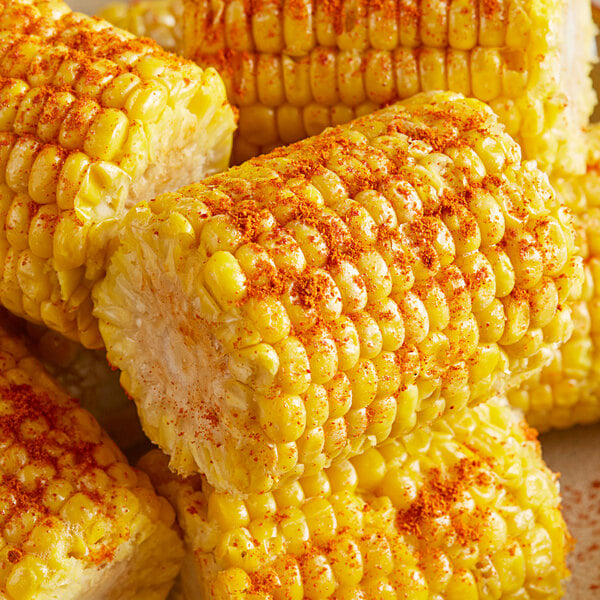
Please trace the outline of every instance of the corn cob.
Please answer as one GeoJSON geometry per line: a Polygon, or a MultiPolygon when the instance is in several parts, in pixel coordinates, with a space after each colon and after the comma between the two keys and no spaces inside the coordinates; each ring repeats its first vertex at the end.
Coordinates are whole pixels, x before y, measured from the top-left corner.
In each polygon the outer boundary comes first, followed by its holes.
{"type": "Polygon", "coordinates": [[[224,78],[230,101],[240,108],[239,132],[234,144],[234,161],[239,162],[281,144],[292,142],[372,111],[378,107],[423,91],[447,89],[485,101],[499,114],[509,133],[523,146],[525,158],[536,159],[544,170],[556,163],[563,169],[583,173],[585,166],[582,131],[596,102],[588,74],[594,53],[594,30],[588,0],[225,0],[184,0],[183,27],[184,55],[202,66],[215,66],[224,78]]]}
{"type": "Polygon", "coordinates": [[[205,70],[163,51],[150,40],[140,40],[101,21],[71,12],[61,1],[27,3],[15,0],[0,4],[0,302],[12,312],[54,329],[90,348],[103,345],[92,312],[90,289],[103,273],[106,252],[117,233],[120,217],[137,201],[196,180],[227,165],[233,124],[232,109],[226,104],[224,86],[214,70],[205,70]]]}
{"type": "Polygon", "coordinates": [[[545,175],[531,162],[520,162],[520,151],[486,105],[450,92],[425,94],[242,165],[132,209],[123,226],[120,246],[113,254],[106,279],[95,288],[95,305],[110,362],[122,371],[121,383],[137,403],[145,433],[171,457],[173,468],[182,474],[204,472],[213,486],[226,491],[264,491],[304,474],[312,475],[330,464],[433,420],[445,412],[486,398],[492,391],[511,387],[542,366],[543,347],[563,342],[571,334],[569,298],[580,295],[583,272],[580,258],[574,258],[574,233],[568,211],[559,205],[545,175]]]}
{"type": "Polygon", "coordinates": [[[4,600],[117,600],[160,600],[165,598],[178,572],[183,556],[181,543],[173,528],[174,514],[167,502],[156,495],[146,475],[128,465],[121,453],[90,414],[64,393],[29,353],[20,339],[0,328],[0,597],[4,600]]]}
{"type": "Polygon", "coordinates": [[[211,600],[375,600],[416,599],[473,600],[558,599],[562,594],[561,579],[566,578],[565,555],[570,541],[559,508],[558,482],[541,460],[539,444],[505,403],[490,403],[441,419],[433,426],[391,442],[273,492],[243,497],[216,492],[203,478],[177,479],[167,470],[167,458],[156,449],[141,459],[139,467],[147,471],[160,492],[172,502],[184,534],[187,554],[181,574],[183,598],[211,600]]]}
{"type": "Polygon", "coordinates": [[[0,307],[0,324],[9,334],[22,338],[30,354],[40,361],[44,368],[58,385],[96,418],[102,428],[117,445],[128,455],[136,459],[143,453],[148,451],[148,442],[142,431],[134,404],[127,396],[119,383],[119,374],[109,366],[104,352],[99,350],[89,350],[49,329],[29,323],[16,317],[4,309],[0,307]]]}
{"type": "Polygon", "coordinates": [[[116,26],[132,33],[137,36],[149,37],[156,41],[161,47],[168,51],[181,53],[183,46],[182,34],[183,4],[181,0],[135,0],[131,2],[113,2],[102,9],[99,16],[116,26]]]}
{"type": "Polygon", "coordinates": [[[531,425],[543,431],[553,428],[565,428],[577,424],[587,424],[600,420],[600,245],[598,238],[600,227],[600,125],[592,125],[588,134],[588,171],[586,175],[569,178],[554,178],[552,183],[563,201],[574,212],[577,229],[577,248],[584,261],[584,282],[582,299],[573,306],[574,333],[565,345],[555,349],[547,349],[550,359],[548,366],[520,388],[508,394],[511,403],[523,409],[531,425]]]}

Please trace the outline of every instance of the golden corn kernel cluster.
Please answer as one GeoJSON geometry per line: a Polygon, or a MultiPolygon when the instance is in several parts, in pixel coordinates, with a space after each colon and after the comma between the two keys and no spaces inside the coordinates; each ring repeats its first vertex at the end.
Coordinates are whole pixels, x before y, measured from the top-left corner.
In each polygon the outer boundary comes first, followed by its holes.
{"type": "MultiPolygon", "coordinates": [[[[219,142],[218,127],[230,132],[234,124],[222,84],[215,71],[202,69],[165,52],[148,40],[140,40],[103,22],[70,11],[63,3],[10,1],[0,5],[0,301],[14,313],[50,327],[92,348],[103,345],[92,312],[90,289],[103,273],[107,249],[125,209],[141,196],[164,189],[147,179],[167,149],[177,150],[173,136],[185,134],[192,118],[219,142]]],[[[221,156],[215,147],[214,164],[207,160],[207,170],[225,168],[229,146],[227,140],[221,156]]]]}
{"type": "Polygon", "coordinates": [[[108,438],[91,415],[60,390],[18,339],[0,330],[0,595],[5,600],[29,600],[33,598],[52,597],[59,585],[70,598],[88,580],[91,592],[95,583],[103,581],[102,572],[110,573],[111,565],[127,561],[132,572],[149,565],[136,565],[137,557],[132,557],[144,544],[146,548],[145,560],[158,566],[155,579],[142,583],[132,580],[124,584],[123,593],[164,590],[165,594],[177,572],[181,553],[180,543],[171,527],[174,519],[173,511],[165,500],[155,495],[147,476],[127,465],[120,451],[108,438]],[[152,559],[153,544],[167,544],[159,550],[152,559]]]}
{"type": "Polygon", "coordinates": [[[200,478],[178,480],[168,473],[165,456],[154,450],[139,463],[150,474],[159,491],[172,502],[185,535],[188,555],[194,566],[184,573],[183,585],[207,600],[342,600],[379,599],[384,600],[441,598],[452,600],[560,598],[566,540],[555,479],[542,463],[538,446],[506,406],[490,403],[447,418],[428,428],[369,450],[364,454],[269,493],[241,497],[219,493],[200,478]]]}
{"type": "Polygon", "coordinates": [[[600,221],[600,127],[592,125],[588,133],[588,172],[582,176],[567,178],[555,178],[552,182],[561,199],[574,213],[577,230],[576,240],[579,253],[584,260],[584,281],[582,299],[572,307],[573,325],[573,335],[565,344],[551,351],[552,361],[528,383],[509,394],[510,403],[523,409],[530,424],[541,430],[570,427],[575,424],[590,423],[600,420],[600,348],[600,247],[598,240],[600,221]]]}
{"type": "Polygon", "coordinates": [[[546,177],[530,162],[521,162],[518,146],[506,135],[491,111],[478,101],[443,92],[422,96],[249,162],[132,210],[120,246],[94,298],[110,362],[123,370],[122,383],[138,405],[146,433],[170,455],[172,467],[182,473],[203,472],[219,490],[263,491],[305,475],[313,475],[333,463],[485,398],[500,389],[509,389],[544,363],[545,349],[565,341],[571,333],[569,300],[579,297],[583,275],[581,258],[575,257],[570,213],[558,203],[546,177]],[[151,322],[151,328],[168,329],[169,344],[153,359],[137,323],[148,322],[168,304],[172,318],[151,322]],[[138,353],[145,352],[144,369],[139,369],[138,353]]]}
{"type": "Polygon", "coordinates": [[[583,170],[585,157],[581,128],[586,124],[595,101],[587,71],[593,59],[593,30],[589,3],[584,0],[566,3],[550,1],[495,0],[482,2],[475,0],[286,0],[221,0],[185,0],[180,26],[183,30],[183,54],[204,66],[214,66],[224,78],[230,100],[240,108],[239,130],[234,147],[235,163],[280,145],[318,133],[328,126],[344,123],[386,104],[425,91],[447,89],[485,101],[499,114],[509,133],[521,143],[527,158],[536,159],[545,168],[557,163],[568,169],[583,170]],[[566,48],[579,45],[581,61],[569,61],[566,48]],[[563,31],[569,18],[574,19],[571,30],[563,31]]]}
{"type": "Polygon", "coordinates": [[[179,0],[137,0],[132,3],[113,2],[102,8],[99,14],[100,17],[120,28],[130,32],[139,37],[148,37],[154,40],[165,50],[181,53],[183,44],[183,33],[182,22],[183,2],[179,0]]]}

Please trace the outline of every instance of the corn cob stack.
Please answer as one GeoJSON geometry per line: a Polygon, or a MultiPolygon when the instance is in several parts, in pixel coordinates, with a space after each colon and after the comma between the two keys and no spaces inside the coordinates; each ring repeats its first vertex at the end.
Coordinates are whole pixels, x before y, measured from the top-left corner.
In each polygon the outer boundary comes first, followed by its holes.
{"type": "Polygon", "coordinates": [[[538,443],[504,403],[488,403],[438,421],[435,425],[398,439],[271,493],[243,497],[216,492],[203,478],[177,479],[167,469],[167,458],[156,449],[141,460],[139,466],[148,472],[158,489],[172,502],[184,533],[187,554],[182,571],[183,598],[211,600],[310,600],[413,599],[477,600],[558,599],[562,594],[561,579],[566,576],[565,554],[570,541],[559,508],[560,504],[556,480],[542,462],[538,443]]]}
{"type": "Polygon", "coordinates": [[[99,16],[116,26],[130,32],[139,37],[149,37],[156,41],[161,47],[168,51],[181,53],[183,46],[182,36],[183,2],[179,0],[135,0],[131,3],[119,2],[113,2],[102,9],[99,16]]]}
{"type": "Polygon", "coordinates": [[[104,600],[121,598],[125,600],[160,600],[165,598],[178,572],[183,555],[180,541],[173,528],[174,514],[167,501],[156,496],[147,476],[128,465],[120,451],[101,429],[92,416],[63,392],[29,353],[21,341],[0,328],[0,590],[0,598],[7,600],[57,599],[64,600],[104,600]]]}
{"type": "Polygon", "coordinates": [[[265,156],[133,209],[125,220],[119,248],[114,253],[104,281],[96,287],[94,299],[110,362],[123,371],[121,383],[137,402],[145,433],[171,456],[171,466],[182,475],[200,471],[221,491],[261,492],[308,475],[467,404],[478,402],[497,390],[513,387],[543,364],[544,348],[564,342],[571,334],[569,299],[579,297],[583,274],[581,259],[575,257],[570,214],[558,204],[545,176],[530,162],[521,162],[519,150],[487,106],[453,93],[427,94],[265,156]]]}
{"type": "Polygon", "coordinates": [[[101,21],[72,12],[61,2],[0,1],[0,302],[14,313],[58,331],[90,348],[103,345],[92,312],[90,289],[103,274],[107,250],[117,234],[119,221],[127,209],[139,200],[198,179],[227,165],[234,122],[221,80],[213,70],[200,68],[165,52],[149,40],[140,40],[101,21]]]}
{"type": "Polygon", "coordinates": [[[509,133],[523,146],[525,158],[536,159],[544,170],[555,164],[569,172],[584,172],[583,131],[596,101],[588,74],[593,56],[593,30],[589,0],[297,0],[220,0],[184,0],[183,27],[183,53],[203,66],[215,66],[224,77],[230,101],[240,108],[239,132],[233,149],[236,163],[277,146],[318,133],[328,126],[346,122],[379,107],[422,91],[448,89],[485,101],[499,114],[509,133]]]}
{"type": "Polygon", "coordinates": [[[592,125],[588,133],[588,173],[583,176],[568,178],[555,178],[553,184],[561,198],[575,215],[577,230],[577,246],[584,261],[585,275],[582,299],[573,306],[573,334],[570,340],[561,347],[548,351],[551,358],[549,365],[519,389],[510,393],[509,398],[512,404],[523,409],[531,425],[543,431],[553,428],[566,428],[575,424],[590,423],[600,420],[600,245],[598,238],[600,227],[600,125],[592,125]]]}

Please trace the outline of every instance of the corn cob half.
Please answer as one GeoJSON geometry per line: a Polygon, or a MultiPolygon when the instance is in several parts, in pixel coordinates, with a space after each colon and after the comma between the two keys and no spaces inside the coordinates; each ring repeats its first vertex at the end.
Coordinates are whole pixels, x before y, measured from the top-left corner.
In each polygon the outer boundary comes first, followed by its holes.
{"type": "Polygon", "coordinates": [[[30,355],[21,341],[0,328],[0,597],[4,600],[164,600],[178,572],[183,556],[181,542],[173,528],[174,514],[167,502],[156,495],[146,475],[129,466],[121,453],[90,414],[64,393],[47,374],[39,362],[30,355]]]}
{"type": "Polygon", "coordinates": [[[547,366],[522,387],[511,392],[509,398],[512,404],[523,409],[530,424],[543,431],[552,428],[565,428],[577,424],[587,424],[600,420],[600,125],[592,125],[588,133],[588,172],[582,176],[567,178],[554,178],[552,182],[562,200],[574,212],[577,231],[577,246],[584,261],[585,276],[582,299],[573,306],[573,335],[565,345],[547,351],[551,359],[547,366]]]}
{"type": "Polygon", "coordinates": [[[492,111],[481,102],[444,92],[423,95],[245,164],[131,210],[105,280],[95,288],[95,305],[110,362],[123,371],[121,383],[137,402],[145,433],[171,456],[172,467],[181,473],[204,472],[213,486],[228,491],[263,491],[304,474],[313,474],[337,461],[487,396],[495,390],[513,386],[543,364],[543,348],[565,341],[571,333],[569,299],[580,295],[583,272],[580,258],[575,258],[571,216],[558,204],[546,177],[530,162],[521,162],[519,148],[505,132],[492,111]]]}
{"type": "Polygon", "coordinates": [[[183,49],[183,4],[181,0],[135,0],[131,2],[113,2],[104,7],[99,13],[100,17],[120,28],[130,32],[137,36],[149,37],[154,40],[164,49],[173,52],[182,53],[183,49]]]}
{"type": "Polygon", "coordinates": [[[236,163],[277,146],[318,133],[328,126],[343,123],[386,104],[422,91],[447,89],[486,101],[500,116],[510,134],[523,146],[525,158],[538,160],[542,169],[558,164],[560,168],[583,173],[585,168],[582,131],[595,104],[589,73],[594,53],[594,29],[588,0],[220,0],[185,0],[183,18],[184,55],[204,66],[215,66],[224,78],[230,100],[240,108],[239,129],[233,150],[236,163]]]}
{"type": "Polygon", "coordinates": [[[51,328],[92,348],[102,344],[92,311],[90,288],[103,273],[106,252],[117,232],[120,218],[133,203],[198,179],[227,166],[234,123],[231,107],[226,103],[224,85],[213,69],[204,70],[165,52],[149,40],[141,40],[98,19],[71,12],[62,2],[27,2],[16,0],[0,4],[0,301],[14,313],[51,328]]]}
{"type": "Polygon", "coordinates": [[[247,499],[214,491],[200,476],[186,480],[177,479],[167,470],[168,459],[157,450],[143,457],[139,466],[147,471],[160,491],[172,502],[184,533],[187,554],[182,571],[183,598],[211,600],[408,600],[559,599],[562,595],[561,579],[566,577],[565,556],[570,541],[559,508],[560,504],[557,481],[541,460],[539,445],[506,404],[493,402],[443,419],[431,427],[409,435],[270,493],[250,495],[247,499]]]}

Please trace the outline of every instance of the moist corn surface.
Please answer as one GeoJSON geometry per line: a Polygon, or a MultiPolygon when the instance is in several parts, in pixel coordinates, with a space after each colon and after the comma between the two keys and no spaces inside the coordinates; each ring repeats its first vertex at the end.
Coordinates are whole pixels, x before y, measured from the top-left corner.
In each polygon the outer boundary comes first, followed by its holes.
{"type": "Polygon", "coordinates": [[[167,53],[149,39],[141,40],[100,20],[72,12],[61,1],[31,2],[16,0],[0,3],[0,302],[15,314],[54,329],[90,348],[103,345],[92,312],[90,289],[103,274],[106,253],[117,233],[119,220],[127,208],[137,201],[199,179],[204,175],[227,167],[234,121],[219,75],[167,53]]]}
{"type": "Polygon", "coordinates": [[[575,215],[578,253],[583,257],[585,274],[582,299],[573,306],[573,334],[567,343],[548,352],[551,358],[549,365],[519,389],[510,393],[509,398],[512,404],[524,410],[529,423],[541,431],[553,428],[565,428],[578,424],[588,424],[600,420],[600,248],[598,240],[600,228],[600,126],[593,124],[588,132],[588,166],[586,175],[569,178],[554,178],[552,182],[559,196],[575,215]]]}
{"type": "Polygon", "coordinates": [[[131,2],[114,2],[109,4],[100,11],[99,16],[116,26],[122,29],[129,31],[135,35],[152,38],[164,49],[173,52],[181,53],[183,46],[183,2],[179,0],[135,0],[131,2]]]}
{"type": "Polygon", "coordinates": [[[565,554],[570,541],[562,518],[556,479],[542,462],[535,432],[522,425],[506,405],[493,402],[442,419],[432,427],[403,437],[273,492],[242,497],[217,492],[200,477],[177,481],[167,468],[167,458],[156,450],[143,458],[139,466],[148,472],[159,490],[172,502],[185,537],[187,555],[182,572],[183,598],[213,600],[437,600],[508,600],[559,599],[562,594],[561,578],[566,577],[565,554]]]}
{"type": "Polygon", "coordinates": [[[156,495],[147,477],[141,472],[129,466],[115,444],[107,437],[93,417],[60,389],[27,350],[21,341],[0,328],[0,597],[4,600],[76,600],[160,600],[165,598],[178,572],[183,554],[180,541],[173,528],[174,514],[167,502],[156,495]]]}
{"type": "Polygon", "coordinates": [[[235,163],[280,145],[318,133],[328,126],[343,123],[389,103],[424,91],[447,89],[486,101],[500,116],[510,134],[523,146],[526,158],[537,160],[543,169],[558,164],[562,170],[584,172],[583,129],[596,102],[588,72],[594,55],[594,30],[588,0],[285,0],[184,0],[183,26],[184,55],[204,66],[215,66],[224,78],[230,99],[240,110],[239,128],[234,147],[235,163]]]}
{"type": "Polygon", "coordinates": [[[574,257],[574,233],[569,212],[559,205],[546,178],[531,162],[521,162],[519,149],[485,104],[450,93],[426,94],[247,163],[137,207],[129,213],[105,280],[95,289],[95,303],[110,362],[122,371],[121,384],[136,401],[146,434],[171,457],[171,467],[183,474],[202,472],[219,491],[265,491],[321,469],[487,397],[499,389],[511,389],[544,364],[546,348],[562,343],[571,335],[570,298],[579,298],[583,277],[581,257],[574,257]]]}

